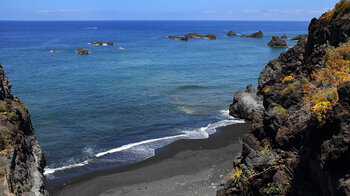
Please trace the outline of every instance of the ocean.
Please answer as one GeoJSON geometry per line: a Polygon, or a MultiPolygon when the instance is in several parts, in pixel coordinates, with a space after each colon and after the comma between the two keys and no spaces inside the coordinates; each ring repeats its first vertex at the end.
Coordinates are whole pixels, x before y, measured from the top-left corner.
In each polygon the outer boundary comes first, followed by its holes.
{"type": "MultiPolygon", "coordinates": [[[[283,48],[271,48],[266,45],[272,37],[286,35],[290,37],[307,33],[308,22],[231,21],[54,21],[0,21],[0,61],[12,84],[12,92],[28,106],[37,137],[44,151],[47,165],[45,169],[48,184],[53,185],[64,182],[74,177],[94,171],[128,164],[143,160],[155,155],[165,145],[180,139],[202,139],[216,133],[216,127],[245,122],[239,119],[234,119],[228,115],[228,107],[232,102],[234,91],[244,90],[247,84],[256,85],[259,74],[269,60],[278,57],[280,53],[287,50],[283,48]],[[170,35],[182,36],[194,32],[205,34],[214,33],[218,40],[192,39],[186,42],[166,38],[170,35]],[[231,30],[239,34],[249,34],[262,30],[265,38],[252,38],[228,37],[224,35],[231,30]],[[98,46],[87,44],[95,41],[114,42],[114,46],[98,46]],[[81,55],[73,51],[79,48],[90,49],[91,55],[81,55]],[[57,49],[56,53],[49,52],[57,49]]],[[[297,42],[287,40],[288,46],[293,46],[297,42]]]]}

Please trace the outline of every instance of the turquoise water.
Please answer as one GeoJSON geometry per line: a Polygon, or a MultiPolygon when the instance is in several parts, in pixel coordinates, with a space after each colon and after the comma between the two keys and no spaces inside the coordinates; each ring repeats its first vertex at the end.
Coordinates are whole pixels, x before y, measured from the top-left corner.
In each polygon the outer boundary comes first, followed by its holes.
{"type": "MultiPolygon", "coordinates": [[[[113,21],[67,22],[12,22],[0,21],[0,61],[13,85],[12,92],[28,105],[37,136],[46,156],[47,166],[45,173],[49,183],[59,183],[76,176],[99,169],[109,168],[142,160],[154,155],[156,150],[173,141],[184,138],[190,139],[205,138],[214,133],[216,127],[239,122],[229,118],[227,110],[235,91],[244,89],[247,84],[256,84],[259,73],[268,62],[287,49],[273,48],[265,46],[274,35],[280,36],[284,34],[290,37],[306,33],[308,22],[255,22],[233,21],[113,21]],[[184,35],[193,32],[204,34],[214,33],[218,40],[191,39],[187,42],[169,39],[168,35],[184,35]],[[264,34],[263,39],[232,37],[224,36],[230,30],[243,35],[262,30],[264,34]],[[96,46],[87,44],[94,41],[115,42],[115,46],[96,46]],[[90,55],[79,55],[73,51],[78,48],[85,48],[91,50],[90,55]],[[50,53],[54,48],[58,53],[50,53]]],[[[296,45],[294,41],[288,41],[288,45],[296,45]]]]}

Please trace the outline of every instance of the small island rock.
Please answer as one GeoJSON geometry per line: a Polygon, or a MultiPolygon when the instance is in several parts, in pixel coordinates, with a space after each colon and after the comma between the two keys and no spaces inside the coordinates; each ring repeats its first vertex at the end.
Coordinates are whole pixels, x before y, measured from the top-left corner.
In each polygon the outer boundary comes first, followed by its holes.
{"type": "Polygon", "coordinates": [[[172,36],[168,36],[168,38],[173,39],[184,41],[188,41],[188,37],[184,37],[172,36]]]}
{"type": "Polygon", "coordinates": [[[261,31],[254,33],[250,35],[243,35],[240,37],[245,38],[262,38],[263,36],[263,35],[262,31],[261,31]]]}
{"type": "Polygon", "coordinates": [[[233,36],[238,35],[232,31],[230,31],[225,35],[228,36],[233,36]]]}
{"type": "Polygon", "coordinates": [[[213,34],[209,34],[202,37],[203,38],[205,39],[216,40],[216,36],[213,34]]]}
{"type": "Polygon", "coordinates": [[[279,38],[283,39],[287,39],[289,38],[285,35],[283,35],[279,38]]]}
{"type": "Polygon", "coordinates": [[[107,45],[111,46],[115,44],[113,42],[109,42],[108,41],[107,45]]]}
{"type": "Polygon", "coordinates": [[[91,52],[89,50],[85,49],[77,49],[76,51],[75,49],[76,53],[81,54],[90,54],[91,52]]]}
{"type": "Polygon", "coordinates": [[[98,41],[90,43],[90,44],[94,45],[98,45],[102,46],[103,44],[103,42],[98,41]]]}
{"type": "Polygon", "coordinates": [[[286,41],[285,41],[280,38],[276,36],[273,36],[272,39],[267,45],[271,47],[287,47],[286,41]]]}

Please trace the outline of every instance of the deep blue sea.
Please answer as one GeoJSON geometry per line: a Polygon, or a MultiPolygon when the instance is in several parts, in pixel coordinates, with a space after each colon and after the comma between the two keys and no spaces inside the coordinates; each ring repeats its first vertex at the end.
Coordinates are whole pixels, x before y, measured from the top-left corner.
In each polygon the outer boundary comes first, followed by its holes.
{"type": "MultiPolygon", "coordinates": [[[[280,36],[285,34],[290,37],[307,33],[308,22],[201,21],[143,21],[27,22],[12,22],[0,21],[0,61],[13,85],[12,92],[28,105],[37,136],[46,156],[47,166],[45,172],[49,184],[60,183],[70,178],[96,170],[114,167],[146,159],[154,155],[156,150],[178,139],[194,139],[205,138],[216,132],[215,127],[241,122],[228,117],[228,109],[235,91],[244,89],[247,84],[257,84],[258,75],[268,62],[287,49],[271,48],[266,45],[274,35],[280,36]],[[168,39],[169,34],[181,36],[194,32],[205,34],[214,33],[218,40],[190,39],[188,42],[168,39]],[[231,30],[240,34],[250,34],[262,29],[265,38],[252,38],[228,37],[224,35],[231,30]],[[96,46],[87,44],[94,41],[115,42],[115,46],[96,46]],[[78,48],[85,48],[91,50],[90,55],[79,55],[73,51],[78,48]],[[57,50],[57,53],[50,53],[49,50],[57,50]]],[[[287,41],[290,46],[297,44],[292,41],[287,41]]]]}

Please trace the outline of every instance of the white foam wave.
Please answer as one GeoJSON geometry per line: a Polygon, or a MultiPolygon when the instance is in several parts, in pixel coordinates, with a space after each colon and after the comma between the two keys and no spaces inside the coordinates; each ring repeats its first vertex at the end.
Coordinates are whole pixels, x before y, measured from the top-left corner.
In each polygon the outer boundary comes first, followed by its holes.
{"type": "MultiPolygon", "coordinates": [[[[147,158],[155,155],[155,149],[162,147],[164,143],[168,144],[174,141],[181,139],[204,139],[209,138],[210,135],[216,133],[216,128],[226,126],[233,124],[244,123],[244,120],[223,120],[215,123],[211,123],[205,127],[203,127],[196,129],[180,131],[180,134],[178,135],[171,136],[153,139],[138,142],[124,145],[104,152],[97,153],[94,157],[97,158],[110,154],[123,151],[131,150],[131,152],[137,154],[141,153],[143,158],[147,158]]],[[[88,161],[83,161],[85,162],[73,164],[57,168],[45,168],[44,175],[48,175],[52,174],[57,171],[61,171],[66,169],[84,166],[90,162],[88,161]]],[[[90,149],[85,149],[90,152],[90,149]]]]}
{"type": "Polygon", "coordinates": [[[237,119],[235,118],[230,115],[229,114],[229,110],[221,110],[219,111],[221,115],[230,119],[237,119]]]}
{"type": "Polygon", "coordinates": [[[57,168],[47,168],[47,166],[44,170],[44,175],[48,175],[53,173],[57,171],[60,171],[71,168],[83,166],[89,163],[87,162],[89,161],[83,161],[85,162],[73,164],[65,166],[64,166],[57,168]]]}
{"type": "Polygon", "coordinates": [[[99,28],[97,27],[87,27],[85,28],[81,28],[84,29],[90,29],[95,30],[99,28]]]}
{"type": "Polygon", "coordinates": [[[183,135],[178,135],[166,137],[154,139],[147,140],[135,143],[133,143],[121,146],[121,147],[116,148],[103,152],[96,154],[95,157],[100,157],[105,155],[122,151],[129,149],[133,147],[138,146],[144,144],[151,143],[163,140],[172,139],[180,137],[183,137],[187,135],[181,134],[183,135]]]}

